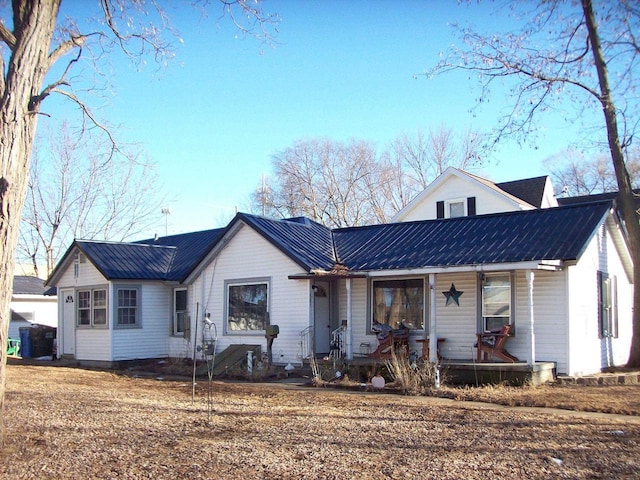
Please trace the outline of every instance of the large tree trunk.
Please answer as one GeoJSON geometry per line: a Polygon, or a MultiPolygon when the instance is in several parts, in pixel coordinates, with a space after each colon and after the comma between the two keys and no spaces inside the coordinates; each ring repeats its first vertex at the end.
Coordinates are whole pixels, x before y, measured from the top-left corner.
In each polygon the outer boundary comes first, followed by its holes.
{"type": "Polygon", "coordinates": [[[640,225],[635,206],[634,195],[626,166],[619,135],[617,121],[617,113],[610,91],[607,68],[599,37],[591,0],[582,0],[582,5],[599,81],[600,89],[600,101],[602,105],[607,129],[608,142],[619,190],[618,205],[621,212],[628,238],[634,267],[633,279],[634,283],[633,308],[633,331],[630,352],[627,366],[636,368],[640,366],[640,287],[640,271],[637,267],[640,257],[640,225]]]}
{"type": "Polygon", "coordinates": [[[0,420],[0,446],[5,442],[4,405],[6,378],[6,350],[9,321],[9,306],[11,298],[16,246],[21,213],[26,191],[30,157],[36,127],[40,93],[49,64],[49,52],[60,0],[29,0],[20,2],[14,0],[13,37],[9,42],[11,53],[3,84],[4,90],[0,91],[0,420]]]}

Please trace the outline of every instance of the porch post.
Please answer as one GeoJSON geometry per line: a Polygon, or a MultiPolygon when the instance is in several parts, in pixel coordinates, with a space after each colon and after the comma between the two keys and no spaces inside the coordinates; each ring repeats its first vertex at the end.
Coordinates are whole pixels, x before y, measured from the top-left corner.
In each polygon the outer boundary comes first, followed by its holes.
{"type": "Polygon", "coordinates": [[[534,321],[534,310],[533,297],[534,279],[535,275],[532,270],[526,270],[527,290],[527,332],[526,332],[528,341],[527,358],[527,364],[531,366],[535,365],[535,344],[534,321]]]}
{"type": "Polygon", "coordinates": [[[438,362],[437,351],[437,337],[436,298],[436,274],[429,274],[429,288],[430,298],[429,323],[430,327],[429,338],[429,361],[434,364],[438,362]]]}
{"type": "Polygon", "coordinates": [[[346,357],[349,361],[353,359],[353,336],[352,313],[352,279],[347,277],[346,281],[347,297],[347,318],[346,341],[346,357]]]}

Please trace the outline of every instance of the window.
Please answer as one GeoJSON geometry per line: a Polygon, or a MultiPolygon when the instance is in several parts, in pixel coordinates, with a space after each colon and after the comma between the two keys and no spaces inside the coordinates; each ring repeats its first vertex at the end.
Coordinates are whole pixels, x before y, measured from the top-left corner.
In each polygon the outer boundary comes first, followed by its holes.
{"type": "Polygon", "coordinates": [[[33,322],[35,317],[35,313],[33,312],[21,312],[15,311],[12,309],[10,310],[11,316],[11,321],[22,321],[33,322]]]}
{"type": "Polygon", "coordinates": [[[482,299],[482,327],[483,331],[498,330],[504,326],[512,323],[511,318],[512,309],[511,306],[511,276],[508,272],[498,274],[484,274],[481,291],[482,299]]]}
{"type": "Polygon", "coordinates": [[[617,339],[618,335],[617,295],[617,286],[616,277],[599,271],[597,272],[598,284],[598,303],[599,309],[598,313],[599,331],[600,338],[612,337],[617,339]]]}
{"type": "Polygon", "coordinates": [[[139,294],[138,289],[132,288],[117,288],[117,326],[134,326],[138,324],[139,316],[139,304],[138,300],[139,294]]]}
{"type": "Polygon", "coordinates": [[[447,218],[451,218],[462,217],[466,215],[465,206],[465,200],[453,200],[446,202],[446,212],[447,218]]]}
{"type": "Polygon", "coordinates": [[[372,282],[372,295],[373,311],[372,320],[373,324],[383,324],[388,325],[394,329],[398,329],[403,325],[411,329],[424,329],[424,279],[412,279],[385,280],[372,282]]]}
{"type": "Polygon", "coordinates": [[[188,302],[187,289],[174,289],[174,301],[173,324],[173,335],[184,335],[188,327],[188,302]]]}
{"type": "Polygon", "coordinates": [[[107,326],[107,289],[93,289],[91,290],[79,290],[77,295],[78,299],[77,310],[77,326],[107,326]]]}
{"type": "Polygon", "coordinates": [[[230,331],[264,331],[269,324],[268,303],[268,298],[269,282],[256,281],[255,283],[227,283],[227,329],[230,331]]]}

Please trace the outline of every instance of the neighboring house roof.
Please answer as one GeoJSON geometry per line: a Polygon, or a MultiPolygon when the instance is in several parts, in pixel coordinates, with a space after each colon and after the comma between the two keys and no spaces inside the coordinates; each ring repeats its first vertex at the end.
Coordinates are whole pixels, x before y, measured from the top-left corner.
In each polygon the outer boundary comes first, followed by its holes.
{"type": "Polygon", "coordinates": [[[548,176],[541,176],[532,178],[506,182],[496,183],[495,186],[508,193],[516,197],[521,199],[537,208],[541,208],[544,195],[544,192],[548,176]]]}
{"type": "Polygon", "coordinates": [[[576,206],[519,211],[470,217],[389,224],[333,230],[334,238],[339,260],[352,271],[383,270],[446,266],[455,266],[554,260],[569,261],[578,259],[589,240],[606,217],[611,206],[610,201],[576,206]]]}
{"type": "Polygon", "coordinates": [[[32,276],[13,276],[13,294],[41,295],[45,295],[45,281],[39,278],[32,276]]]}

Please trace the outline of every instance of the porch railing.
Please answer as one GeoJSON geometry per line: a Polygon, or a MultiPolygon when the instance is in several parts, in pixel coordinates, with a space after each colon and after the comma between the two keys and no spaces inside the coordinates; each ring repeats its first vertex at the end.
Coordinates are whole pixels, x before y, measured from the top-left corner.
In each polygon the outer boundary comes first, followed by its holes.
{"type": "Polygon", "coordinates": [[[307,359],[311,358],[313,354],[314,336],[313,327],[309,326],[303,330],[299,333],[299,346],[298,359],[302,362],[307,359]]]}
{"type": "Polygon", "coordinates": [[[346,348],[346,327],[342,326],[332,331],[331,336],[330,353],[329,357],[333,359],[338,359],[344,357],[346,354],[345,346],[346,348]]]}

